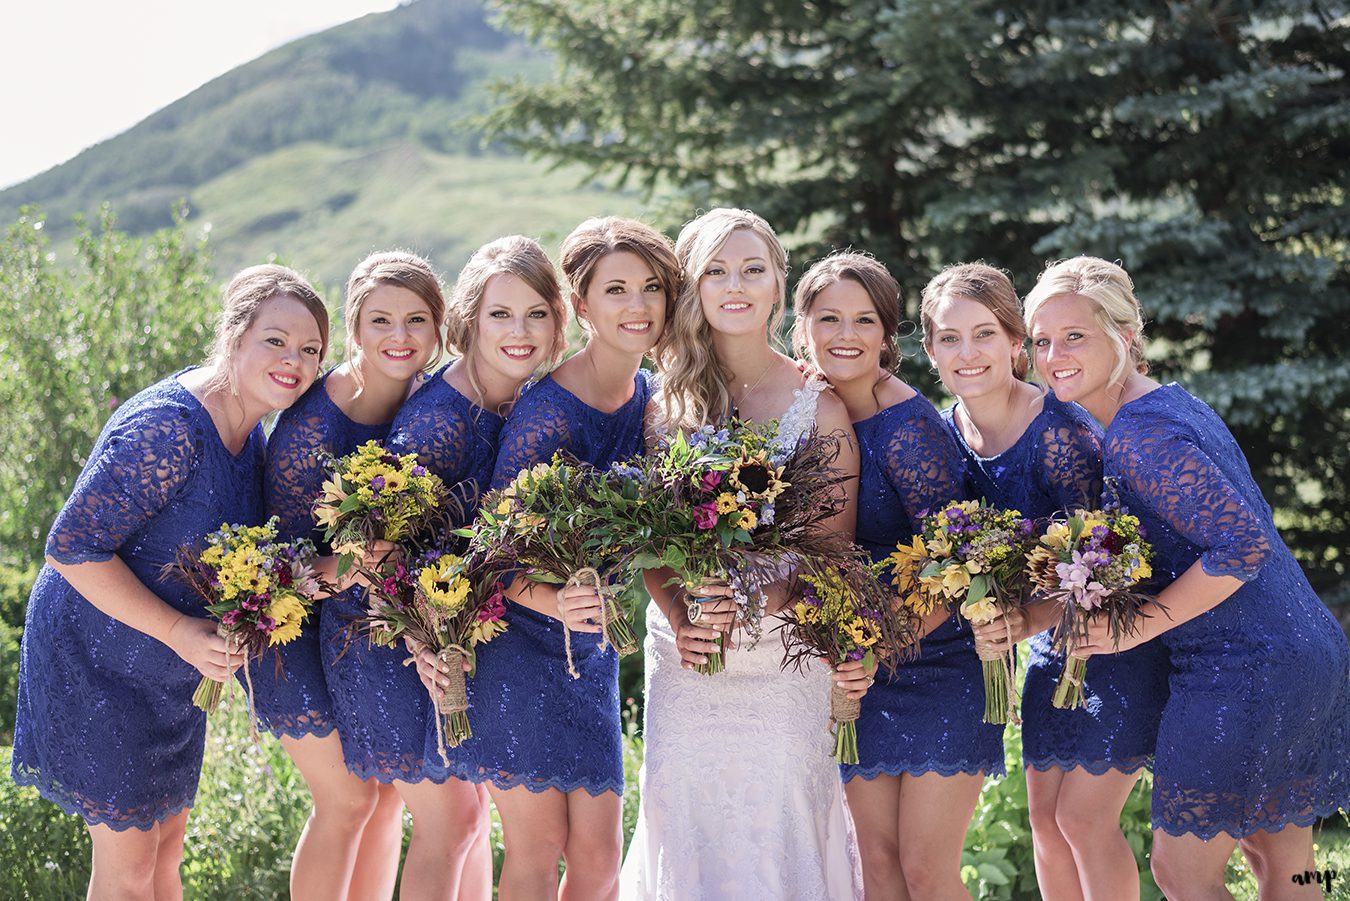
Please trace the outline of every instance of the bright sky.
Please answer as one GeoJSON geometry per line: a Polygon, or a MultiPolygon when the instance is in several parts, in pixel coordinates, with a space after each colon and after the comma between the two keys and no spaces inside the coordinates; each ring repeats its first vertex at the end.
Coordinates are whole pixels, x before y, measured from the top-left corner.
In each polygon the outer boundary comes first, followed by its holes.
{"type": "Polygon", "coordinates": [[[88,146],[118,134],[209,80],[295,38],[374,12],[394,8],[398,0],[67,0],[20,0],[6,4],[0,23],[0,188],[14,184],[67,160],[88,146]]]}

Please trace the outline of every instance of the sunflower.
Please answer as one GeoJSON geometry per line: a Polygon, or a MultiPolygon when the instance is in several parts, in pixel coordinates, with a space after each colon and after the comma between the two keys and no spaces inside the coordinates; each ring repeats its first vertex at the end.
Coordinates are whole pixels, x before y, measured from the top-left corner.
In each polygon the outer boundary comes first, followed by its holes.
{"type": "Polygon", "coordinates": [[[780,478],[782,470],[770,462],[766,450],[755,452],[743,452],[730,471],[730,481],[732,486],[749,498],[770,502],[776,499],[790,484],[780,478]]]}

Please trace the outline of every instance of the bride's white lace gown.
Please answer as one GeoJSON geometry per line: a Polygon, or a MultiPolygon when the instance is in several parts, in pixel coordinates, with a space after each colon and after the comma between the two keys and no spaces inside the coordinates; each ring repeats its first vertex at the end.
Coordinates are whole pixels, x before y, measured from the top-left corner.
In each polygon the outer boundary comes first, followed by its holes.
{"type": "MultiPolygon", "coordinates": [[[[640,775],[641,803],[637,827],[621,872],[622,899],[659,899],[663,901],[807,899],[813,901],[862,898],[862,882],[851,819],[847,811],[828,726],[831,676],[823,663],[802,673],[780,669],[783,653],[774,618],[765,618],[764,637],[754,649],[730,648],[724,671],[710,677],[682,668],[670,624],[654,603],[648,606],[646,643],[645,762],[640,775]]],[[[812,381],[802,389],[780,421],[779,441],[794,443],[814,424],[817,398],[825,383],[812,381]]]]}

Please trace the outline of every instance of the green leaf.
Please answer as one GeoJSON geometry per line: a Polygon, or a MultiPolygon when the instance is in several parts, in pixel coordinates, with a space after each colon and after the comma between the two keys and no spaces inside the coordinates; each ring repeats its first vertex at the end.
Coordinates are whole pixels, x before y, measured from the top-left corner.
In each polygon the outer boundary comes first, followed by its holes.
{"type": "Polygon", "coordinates": [[[964,603],[976,603],[986,598],[988,585],[987,577],[983,574],[977,574],[972,577],[968,591],[964,603]]]}

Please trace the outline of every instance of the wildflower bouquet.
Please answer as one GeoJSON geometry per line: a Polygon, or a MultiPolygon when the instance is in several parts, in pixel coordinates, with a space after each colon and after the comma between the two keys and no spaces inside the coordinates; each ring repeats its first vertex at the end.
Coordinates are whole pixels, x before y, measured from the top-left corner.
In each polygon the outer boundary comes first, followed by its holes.
{"type": "MultiPolygon", "coordinates": [[[[793,595],[798,600],[783,611],[786,623],[781,628],[788,661],[799,669],[812,659],[823,657],[834,667],[849,661],[862,661],[868,670],[874,670],[878,653],[885,653],[888,646],[904,640],[908,621],[897,617],[897,610],[889,601],[888,592],[868,575],[868,567],[856,558],[826,569],[799,572],[794,581],[793,595]]],[[[861,702],[848,698],[846,691],[832,683],[830,702],[830,725],[835,738],[834,758],[840,763],[855,764],[859,763],[856,726],[861,702]]]]}
{"type": "Polygon", "coordinates": [[[438,747],[445,761],[445,746],[455,747],[472,736],[464,668],[467,659],[472,676],[476,647],[502,634],[507,627],[502,587],[498,581],[471,571],[465,558],[456,554],[432,550],[413,559],[411,568],[402,561],[378,574],[366,573],[371,582],[367,611],[348,626],[348,641],[363,635],[373,644],[392,648],[405,638],[432,651],[448,666],[450,683],[436,703],[438,747]]]}
{"type": "MultiPolygon", "coordinates": [[[[470,538],[469,554],[486,568],[496,572],[521,572],[529,580],[555,585],[591,584],[601,596],[601,649],[612,644],[621,658],[639,649],[627,612],[609,583],[617,560],[617,552],[596,534],[601,514],[595,503],[599,472],[558,452],[549,463],[541,463],[520,472],[510,484],[486,494],[475,523],[455,533],[470,538]]],[[[570,630],[563,628],[567,668],[574,679],[581,676],[572,660],[570,630]]]]}
{"type": "MultiPolygon", "coordinates": [[[[262,526],[225,525],[206,537],[206,547],[199,552],[180,547],[176,560],[165,569],[187,584],[206,602],[206,611],[218,620],[218,632],[236,650],[243,650],[249,659],[260,659],[266,651],[294,640],[301,633],[301,626],[324,587],[312,569],[316,550],[310,541],[279,542],[275,516],[262,526]]],[[[193,705],[209,713],[217,708],[225,686],[204,676],[193,695],[193,705]]],[[[253,722],[251,681],[249,688],[250,722],[253,722]]]]}
{"type": "Polygon", "coordinates": [[[1111,636],[1117,642],[1135,628],[1143,605],[1153,598],[1132,589],[1151,575],[1151,548],[1141,535],[1139,519],[1117,507],[1100,510],[1077,510],[1066,518],[1052,520],[1027,558],[1027,574],[1036,591],[1062,604],[1061,619],[1054,636],[1054,648],[1067,654],[1065,668],[1051,701],[1056,708],[1077,708],[1084,704],[1082,686],[1088,659],[1072,656],[1075,645],[1085,639],[1091,617],[1106,616],[1111,636]]]}
{"type": "MultiPolygon", "coordinates": [[[[923,519],[921,531],[909,544],[902,544],[883,562],[882,571],[889,574],[900,604],[918,615],[927,615],[939,604],[959,603],[959,613],[975,624],[989,623],[1022,602],[1027,585],[1024,559],[1034,543],[1034,524],[1015,510],[994,508],[972,500],[952,503],[923,519]]],[[[1016,721],[1014,697],[1010,690],[1014,657],[1011,652],[982,659],[986,697],[984,722],[995,724],[1016,721]]]]}
{"type": "Polygon", "coordinates": [[[418,463],[416,454],[393,455],[372,439],[344,457],[327,461],[331,472],[314,507],[315,521],[326,530],[324,537],[338,555],[337,578],[341,578],[370,543],[376,540],[400,542],[433,525],[441,514],[449,493],[441,479],[418,463]]]}
{"type": "MultiPolygon", "coordinates": [[[[785,579],[795,568],[808,563],[822,567],[851,557],[852,545],[837,533],[821,526],[840,509],[845,499],[831,466],[838,450],[836,441],[813,433],[791,448],[777,445],[775,424],[734,423],[725,429],[705,427],[688,435],[676,434],[666,439],[656,453],[618,466],[611,472],[625,487],[612,490],[603,505],[600,541],[626,550],[623,563],[635,570],[668,568],[675,573],[670,583],[693,589],[705,581],[726,580],[738,608],[738,622],[752,644],[760,639],[768,585],[785,579]]],[[[700,671],[711,675],[725,668],[724,652],[715,652],[700,671]]]]}

